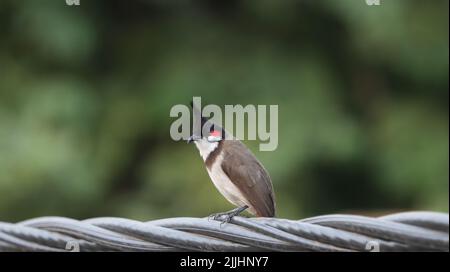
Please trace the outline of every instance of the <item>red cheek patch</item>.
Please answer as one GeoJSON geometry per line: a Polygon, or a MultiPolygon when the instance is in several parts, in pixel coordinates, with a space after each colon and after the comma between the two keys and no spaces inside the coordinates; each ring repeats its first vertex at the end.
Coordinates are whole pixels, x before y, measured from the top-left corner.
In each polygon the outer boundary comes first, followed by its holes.
{"type": "Polygon", "coordinates": [[[217,130],[215,130],[210,133],[211,136],[215,136],[216,137],[221,136],[221,132],[217,130]]]}

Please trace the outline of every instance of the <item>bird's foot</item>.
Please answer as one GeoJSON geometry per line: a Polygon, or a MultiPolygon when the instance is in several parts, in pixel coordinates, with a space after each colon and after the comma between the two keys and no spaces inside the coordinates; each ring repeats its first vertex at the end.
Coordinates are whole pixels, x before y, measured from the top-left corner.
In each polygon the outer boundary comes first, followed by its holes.
{"type": "Polygon", "coordinates": [[[221,221],[221,226],[226,223],[229,223],[235,215],[236,216],[237,216],[248,208],[248,207],[246,204],[245,206],[239,207],[234,209],[227,212],[216,213],[209,216],[208,215],[208,220],[211,219],[219,221],[221,221]]]}

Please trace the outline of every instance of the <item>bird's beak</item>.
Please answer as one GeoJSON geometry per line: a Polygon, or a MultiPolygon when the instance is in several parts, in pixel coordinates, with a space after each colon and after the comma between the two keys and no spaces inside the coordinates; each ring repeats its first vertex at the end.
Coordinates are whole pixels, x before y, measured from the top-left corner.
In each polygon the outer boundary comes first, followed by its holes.
{"type": "Polygon", "coordinates": [[[194,140],[195,142],[195,139],[193,135],[189,137],[187,141],[188,144],[193,142],[194,140]]]}

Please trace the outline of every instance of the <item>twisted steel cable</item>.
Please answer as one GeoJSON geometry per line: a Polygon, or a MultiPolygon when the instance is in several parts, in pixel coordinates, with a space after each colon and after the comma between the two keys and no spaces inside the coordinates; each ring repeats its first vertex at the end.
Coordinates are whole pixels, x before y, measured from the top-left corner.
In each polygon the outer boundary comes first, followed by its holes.
{"type": "Polygon", "coordinates": [[[0,251],[175,251],[348,251],[449,251],[449,214],[434,212],[404,212],[376,218],[351,215],[327,215],[298,220],[292,220],[277,218],[254,218],[234,217],[229,224],[207,218],[194,218],[184,217],[163,219],[143,222],[128,219],[107,217],[87,219],[82,221],[61,217],[42,217],[15,223],[0,222],[0,251]]]}

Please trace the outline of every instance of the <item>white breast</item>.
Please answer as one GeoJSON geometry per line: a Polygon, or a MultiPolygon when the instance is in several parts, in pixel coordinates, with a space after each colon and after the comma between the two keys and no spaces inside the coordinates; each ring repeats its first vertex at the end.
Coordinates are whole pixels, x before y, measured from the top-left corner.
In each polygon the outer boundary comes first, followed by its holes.
{"type": "Polygon", "coordinates": [[[195,143],[204,161],[205,161],[209,154],[217,148],[218,144],[218,142],[208,142],[208,141],[204,139],[200,139],[196,141],[195,142],[195,143]]]}
{"type": "Polygon", "coordinates": [[[250,206],[242,195],[239,189],[232,183],[228,177],[224,172],[221,165],[223,158],[222,154],[219,154],[212,166],[211,170],[207,169],[210,177],[216,187],[223,196],[234,205],[239,206],[247,205],[250,206]]]}

